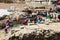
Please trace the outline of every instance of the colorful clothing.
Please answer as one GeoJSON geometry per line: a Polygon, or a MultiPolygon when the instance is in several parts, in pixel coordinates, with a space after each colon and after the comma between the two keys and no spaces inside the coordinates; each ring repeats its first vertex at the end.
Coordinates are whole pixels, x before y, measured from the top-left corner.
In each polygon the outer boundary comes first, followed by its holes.
{"type": "Polygon", "coordinates": [[[51,15],[48,15],[47,18],[50,19],[51,19],[51,15]]]}
{"type": "Polygon", "coordinates": [[[37,24],[40,24],[41,23],[40,20],[37,20],[37,24]]]}
{"type": "Polygon", "coordinates": [[[27,25],[27,20],[24,20],[23,23],[25,25],[27,25]]]}
{"type": "Polygon", "coordinates": [[[6,20],[6,23],[10,22],[10,20],[6,20]]]}

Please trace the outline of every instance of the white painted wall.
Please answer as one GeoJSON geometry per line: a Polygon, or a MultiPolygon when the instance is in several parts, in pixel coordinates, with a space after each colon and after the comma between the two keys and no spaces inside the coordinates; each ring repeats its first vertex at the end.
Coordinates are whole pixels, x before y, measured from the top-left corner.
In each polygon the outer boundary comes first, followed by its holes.
{"type": "Polygon", "coordinates": [[[0,9],[0,17],[2,17],[4,15],[10,15],[11,13],[12,12],[8,12],[7,9],[0,9]]]}

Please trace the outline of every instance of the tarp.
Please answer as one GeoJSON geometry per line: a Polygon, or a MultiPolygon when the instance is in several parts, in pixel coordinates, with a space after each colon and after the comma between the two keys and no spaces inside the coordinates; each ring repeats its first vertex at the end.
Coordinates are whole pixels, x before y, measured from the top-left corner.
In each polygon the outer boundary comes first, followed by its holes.
{"type": "Polygon", "coordinates": [[[0,9],[0,17],[4,16],[5,15],[10,15],[11,13],[12,12],[8,12],[7,9],[0,9]]]}

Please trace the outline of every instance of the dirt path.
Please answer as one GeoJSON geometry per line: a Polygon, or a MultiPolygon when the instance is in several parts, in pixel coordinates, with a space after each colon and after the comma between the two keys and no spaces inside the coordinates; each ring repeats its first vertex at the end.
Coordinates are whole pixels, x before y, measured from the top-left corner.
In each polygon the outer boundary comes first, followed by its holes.
{"type": "Polygon", "coordinates": [[[5,35],[4,30],[0,30],[0,40],[4,40],[5,39],[5,35]]]}
{"type": "Polygon", "coordinates": [[[16,3],[0,3],[0,8],[6,9],[10,7],[10,6],[14,6],[20,8],[22,8],[26,5],[24,4],[20,3],[22,4],[16,3]]]}

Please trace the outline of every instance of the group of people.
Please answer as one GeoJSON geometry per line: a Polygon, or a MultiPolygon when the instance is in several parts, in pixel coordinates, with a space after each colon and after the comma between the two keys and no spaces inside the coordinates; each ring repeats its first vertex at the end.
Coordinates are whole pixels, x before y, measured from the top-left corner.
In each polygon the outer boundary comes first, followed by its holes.
{"type": "MultiPolygon", "coordinates": [[[[49,22],[60,22],[60,14],[58,13],[56,13],[56,11],[50,9],[50,11],[39,11],[35,12],[36,14],[37,15],[32,15],[32,17],[35,16],[33,20],[32,21],[35,21],[33,22],[39,24],[43,21],[47,24],[49,24],[49,22]]],[[[29,18],[27,22],[27,20],[22,21],[25,23],[23,24],[27,24],[29,20],[30,21],[32,20],[30,19],[29,18]]],[[[33,13],[33,12],[32,11],[32,13],[33,13]]]]}
{"type": "MultiPolygon", "coordinates": [[[[32,15],[31,13],[35,13],[30,11],[27,13],[29,13],[27,17],[27,18],[22,21],[23,23],[23,25],[27,25],[29,23],[34,23],[39,24],[43,23],[48,24],[51,22],[60,22],[60,14],[59,14],[52,10],[48,11],[36,11],[36,13],[35,11],[36,15],[32,15]]],[[[9,29],[12,25],[9,19],[8,21],[7,19],[6,24],[5,30],[7,33],[7,29],[9,29]]],[[[19,23],[21,19],[19,18],[21,17],[17,17],[16,20],[17,23],[19,23]]]]}

